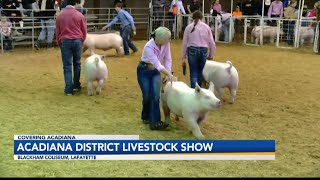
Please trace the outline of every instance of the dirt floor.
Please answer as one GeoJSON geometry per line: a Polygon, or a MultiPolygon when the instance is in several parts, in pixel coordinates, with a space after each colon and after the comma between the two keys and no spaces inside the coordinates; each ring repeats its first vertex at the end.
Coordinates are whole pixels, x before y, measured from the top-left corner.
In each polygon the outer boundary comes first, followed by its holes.
{"type": "MultiPolygon", "coordinates": [[[[82,134],[91,135],[98,134],[102,135],[115,134],[139,134],[141,139],[194,139],[183,120],[177,122],[173,120],[169,130],[162,132],[149,130],[148,126],[141,123],[140,116],[142,99],[136,76],[136,68],[146,41],[135,41],[140,51],[128,57],[117,58],[114,51],[109,51],[106,61],[109,71],[109,76],[99,96],[88,97],[83,75],[81,79],[83,89],[81,93],[71,97],[64,96],[63,91],[64,85],[60,49],[55,49],[35,51],[16,49],[12,52],[0,54],[0,95],[0,176],[5,177],[19,176],[30,177],[139,177],[155,176],[168,177],[310,177],[320,176],[320,120],[319,116],[320,56],[315,54],[310,50],[297,50],[279,49],[270,46],[260,47],[255,47],[236,44],[231,45],[218,43],[214,59],[223,62],[230,59],[238,71],[240,80],[237,96],[233,105],[225,104],[220,110],[211,112],[201,128],[207,139],[276,139],[276,161],[270,161],[13,161],[13,134],[82,134]]],[[[174,74],[189,85],[189,74],[183,77],[181,65],[181,41],[174,40],[171,46],[174,74]]],[[[87,58],[90,52],[86,52],[83,56],[82,62],[87,58]]],[[[229,97],[229,92],[225,90],[225,99],[229,97]]]]}

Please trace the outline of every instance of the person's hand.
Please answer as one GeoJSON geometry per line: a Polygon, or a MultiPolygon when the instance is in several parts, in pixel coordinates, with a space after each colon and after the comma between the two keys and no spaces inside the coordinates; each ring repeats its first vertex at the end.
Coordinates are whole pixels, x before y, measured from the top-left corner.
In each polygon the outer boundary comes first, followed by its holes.
{"type": "Polygon", "coordinates": [[[175,78],[174,77],[171,73],[170,75],[166,75],[163,79],[162,81],[163,85],[165,85],[169,82],[173,82],[175,78]]]}
{"type": "Polygon", "coordinates": [[[182,58],[182,63],[186,63],[186,58],[182,58]]]}
{"type": "Polygon", "coordinates": [[[171,82],[173,82],[177,81],[177,77],[176,77],[171,74],[172,75],[168,76],[168,80],[171,82]]]}
{"type": "Polygon", "coordinates": [[[136,27],[134,27],[132,29],[134,33],[136,31],[136,27]]]}
{"type": "Polygon", "coordinates": [[[207,60],[213,60],[213,57],[207,57],[207,60]]]}
{"type": "Polygon", "coordinates": [[[182,62],[183,75],[186,75],[186,62],[182,62]]]}

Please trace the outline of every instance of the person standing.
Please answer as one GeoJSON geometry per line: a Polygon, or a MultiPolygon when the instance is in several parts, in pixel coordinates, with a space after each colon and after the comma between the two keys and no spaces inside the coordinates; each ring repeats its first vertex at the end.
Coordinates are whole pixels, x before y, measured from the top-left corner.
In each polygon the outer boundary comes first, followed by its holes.
{"type": "Polygon", "coordinates": [[[115,7],[115,9],[117,12],[117,16],[109,23],[100,30],[104,31],[108,28],[114,24],[119,21],[121,22],[120,30],[120,34],[123,39],[124,53],[125,55],[129,55],[129,48],[133,50],[134,53],[138,51],[138,50],[135,45],[131,42],[130,37],[129,37],[132,31],[134,35],[136,33],[136,29],[133,18],[128,12],[123,9],[121,9],[122,5],[123,4],[117,3],[115,7]]]}
{"type": "Polygon", "coordinates": [[[315,6],[316,18],[317,22],[318,34],[318,40],[317,44],[318,43],[317,49],[319,56],[320,54],[320,37],[319,39],[320,35],[320,1],[317,1],[315,5],[313,6],[315,6]]]}
{"type": "Polygon", "coordinates": [[[152,38],[148,41],[144,47],[141,58],[137,67],[137,78],[142,94],[143,101],[142,106],[141,118],[143,123],[150,125],[150,130],[160,130],[164,129],[169,125],[161,122],[160,105],[160,99],[161,77],[161,72],[170,79],[168,80],[173,80],[173,77],[171,69],[172,61],[170,47],[171,33],[169,29],[165,27],[158,27],[152,34],[152,38]]]}
{"type": "Polygon", "coordinates": [[[287,26],[288,27],[284,29],[286,30],[288,35],[287,40],[288,45],[294,45],[294,37],[295,19],[299,18],[298,17],[296,13],[295,14],[296,8],[297,3],[295,1],[291,1],[289,5],[285,10],[284,14],[284,18],[286,19],[284,22],[287,26]]]}
{"type": "Polygon", "coordinates": [[[212,14],[213,10],[217,11],[219,14],[222,10],[222,7],[220,3],[219,4],[219,0],[214,0],[211,5],[210,10],[210,14],[212,14]]]}
{"type": "Polygon", "coordinates": [[[79,92],[81,89],[80,77],[81,65],[82,47],[87,35],[87,27],[86,23],[85,18],[76,8],[80,8],[80,0],[68,0],[68,4],[61,12],[57,17],[56,22],[56,39],[61,51],[62,60],[64,72],[64,76],[65,86],[64,91],[65,95],[70,96],[75,92],[79,92]],[[72,82],[72,69],[74,74],[72,82]]]}
{"type": "Polygon", "coordinates": [[[195,88],[197,82],[200,86],[202,83],[202,72],[205,65],[207,59],[212,59],[216,48],[211,29],[206,23],[202,22],[203,14],[199,11],[195,11],[192,16],[193,22],[187,26],[184,32],[183,40],[182,55],[182,66],[186,66],[186,58],[188,57],[189,68],[190,72],[190,80],[191,88],[195,88]],[[211,50],[208,54],[208,47],[211,50]]]}
{"type": "MultiPolygon", "coordinates": [[[[187,4],[187,10],[188,14],[191,14],[188,16],[187,23],[184,23],[185,26],[186,26],[192,22],[192,13],[198,10],[201,11],[200,8],[201,8],[201,4],[200,4],[199,0],[190,0],[190,3],[187,4]]],[[[185,27],[183,28],[185,29],[185,27]]]]}
{"type": "Polygon", "coordinates": [[[176,37],[180,31],[181,33],[182,29],[182,18],[181,13],[185,15],[186,13],[182,0],[172,0],[170,6],[168,13],[169,19],[169,28],[171,32],[172,38],[174,38],[174,31],[176,34],[175,33],[176,37]],[[178,32],[175,32],[176,28],[173,28],[177,26],[179,27],[178,32]],[[176,16],[177,18],[175,22],[175,20],[176,16]],[[178,24],[175,24],[176,23],[178,24]]]}
{"type": "Polygon", "coordinates": [[[40,11],[39,15],[41,24],[41,31],[39,35],[38,39],[35,45],[36,49],[39,49],[41,44],[41,42],[46,40],[47,48],[51,48],[55,33],[55,17],[56,13],[55,4],[55,0],[40,0],[39,3],[40,11]]]}
{"type": "MultiPolygon", "coordinates": [[[[271,4],[268,10],[268,18],[275,18],[273,17],[282,18],[283,16],[283,5],[281,1],[279,0],[274,0],[271,4]]],[[[277,20],[271,20],[269,23],[269,25],[273,26],[277,26],[277,20]]]]}
{"type": "Polygon", "coordinates": [[[166,0],[152,0],[153,12],[154,21],[153,24],[153,29],[156,29],[161,26],[161,23],[164,22],[165,7],[169,5],[168,4],[166,0]]]}
{"type": "MultiPolygon", "coordinates": [[[[12,27],[12,25],[9,21],[8,23],[7,17],[2,15],[1,17],[0,26],[0,31],[1,39],[3,42],[3,49],[5,50],[9,50],[13,49],[13,41],[11,29],[12,27]]],[[[1,40],[0,42],[1,44],[1,40]]]]}

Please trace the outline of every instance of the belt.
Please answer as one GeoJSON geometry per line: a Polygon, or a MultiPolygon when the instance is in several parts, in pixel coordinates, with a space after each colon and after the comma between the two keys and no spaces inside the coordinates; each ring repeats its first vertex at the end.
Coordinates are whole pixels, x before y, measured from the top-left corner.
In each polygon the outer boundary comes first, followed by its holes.
{"type": "Polygon", "coordinates": [[[145,67],[146,67],[151,70],[154,70],[155,69],[153,65],[151,63],[143,62],[145,61],[140,61],[140,64],[144,66],[145,67]]]}

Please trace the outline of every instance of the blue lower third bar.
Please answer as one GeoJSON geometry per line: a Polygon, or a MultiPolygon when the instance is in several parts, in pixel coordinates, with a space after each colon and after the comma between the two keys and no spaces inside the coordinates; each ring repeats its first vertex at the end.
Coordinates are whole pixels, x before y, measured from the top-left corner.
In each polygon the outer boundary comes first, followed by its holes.
{"type": "Polygon", "coordinates": [[[215,153],[257,153],[261,152],[268,153],[275,153],[275,140],[14,140],[14,155],[68,155],[73,155],[77,154],[84,155],[132,155],[147,154],[151,155],[158,154],[187,154],[194,153],[198,154],[215,153]]]}

